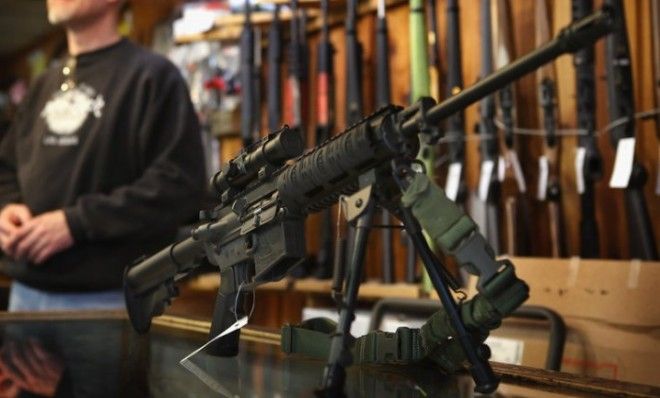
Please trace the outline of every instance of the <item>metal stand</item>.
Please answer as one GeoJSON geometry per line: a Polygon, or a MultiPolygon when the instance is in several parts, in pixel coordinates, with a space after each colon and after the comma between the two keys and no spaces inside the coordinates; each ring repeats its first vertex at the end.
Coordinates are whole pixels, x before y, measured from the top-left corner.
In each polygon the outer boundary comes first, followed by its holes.
{"type": "Polygon", "coordinates": [[[352,359],[348,346],[350,335],[350,327],[354,319],[355,305],[364,267],[364,259],[369,232],[375,210],[374,200],[370,197],[365,201],[358,199],[355,205],[364,209],[357,219],[355,230],[355,240],[352,246],[345,291],[340,300],[340,316],[336,331],[332,336],[328,361],[323,373],[323,378],[317,392],[318,396],[331,397],[342,396],[346,374],[345,367],[351,365],[352,359]]]}

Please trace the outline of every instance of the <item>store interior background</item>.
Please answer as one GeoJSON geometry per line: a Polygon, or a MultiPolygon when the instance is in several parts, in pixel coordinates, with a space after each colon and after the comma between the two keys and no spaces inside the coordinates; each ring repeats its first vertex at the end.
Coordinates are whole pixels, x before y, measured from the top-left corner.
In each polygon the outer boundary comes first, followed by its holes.
{"type": "MultiPolygon", "coordinates": [[[[63,32],[46,24],[44,0],[2,0],[4,11],[0,15],[0,90],[5,90],[17,79],[30,79],[31,57],[40,50],[47,61],[64,50],[65,43],[63,32]]],[[[615,152],[606,133],[598,135],[598,148],[603,158],[603,177],[596,189],[596,212],[601,242],[600,257],[604,259],[630,260],[626,214],[622,191],[609,188],[608,181],[612,172],[615,152]]],[[[650,1],[627,0],[625,4],[632,63],[636,111],[647,111],[658,107],[654,95],[650,1]]],[[[332,302],[321,285],[314,285],[307,291],[293,291],[281,284],[259,290],[253,322],[259,325],[277,327],[283,323],[299,321],[302,307],[331,306],[332,302]]],[[[387,18],[390,29],[390,66],[393,102],[401,106],[409,103],[410,80],[408,7],[406,1],[394,0],[389,3],[387,18]]],[[[520,136],[518,149],[528,186],[528,198],[532,211],[533,235],[531,253],[532,257],[550,257],[549,225],[544,216],[544,205],[534,198],[538,169],[538,158],[542,153],[543,141],[542,137],[520,136]]],[[[561,137],[561,169],[562,209],[568,258],[579,254],[579,197],[575,184],[574,161],[577,136],[561,137]]],[[[656,237],[656,246],[660,247],[660,201],[654,192],[658,163],[657,121],[650,119],[637,121],[636,157],[650,173],[645,189],[646,199],[656,237]]],[[[182,0],[131,0],[130,5],[131,23],[129,37],[146,46],[151,45],[154,29],[161,24],[170,24],[182,0]]],[[[463,79],[467,87],[478,80],[480,68],[479,0],[462,0],[460,17],[463,79]]],[[[366,115],[375,110],[375,1],[361,2],[358,35],[363,47],[363,100],[366,115]]],[[[345,126],[345,89],[344,85],[345,41],[344,21],[345,3],[332,1],[331,40],[337,51],[334,58],[335,82],[336,134],[345,126]]],[[[217,289],[217,276],[212,279],[200,279],[182,287],[182,299],[175,301],[169,313],[210,319],[217,289]]],[[[576,127],[575,76],[572,56],[563,56],[555,62],[557,79],[559,128],[576,127]]],[[[534,1],[510,1],[515,57],[534,49],[534,1]]],[[[535,75],[529,74],[515,83],[517,126],[523,128],[539,128],[539,107],[535,75]]],[[[308,26],[310,54],[310,76],[307,97],[308,142],[314,143],[316,84],[312,74],[316,66],[316,44],[319,38],[320,20],[312,17],[308,26]]],[[[596,46],[596,81],[597,129],[602,129],[609,123],[605,74],[604,43],[602,39],[596,46]]],[[[479,140],[467,138],[466,177],[469,190],[475,191],[479,176],[479,140]]],[[[369,245],[366,266],[367,280],[380,277],[381,251],[378,234],[374,233],[369,245]]],[[[570,0],[550,0],[553,33],[571,22],[570,0]]],[[[445,1],[437,0],[437,11],[442,77],[445,73],[445,1]]],[[[239,135],[221,138],[221,158],[224,163],[242,149],[239,135]]],[[[312,215],[307,224],[308,251],[313,254],[318,248],[319,215],[312,215]]],[[[465,131],[469,138],[476,136],[474,127],[479,120],[478,105],[473,105],[465,111],[465,131]]],[[[396,280],[403,281],[405,248],[395,237],[396,280]]],[[[262,134],[266,135],[265,101],[262,105],[262,134]]],[[[370,307],[375,297],[362,301],[362,307],[370,307]]],[[[265,40],[262,75],[266,76],[265,40]]],[[[285,64],[282,69],[282,82],[287,69],[285,64]]]]}

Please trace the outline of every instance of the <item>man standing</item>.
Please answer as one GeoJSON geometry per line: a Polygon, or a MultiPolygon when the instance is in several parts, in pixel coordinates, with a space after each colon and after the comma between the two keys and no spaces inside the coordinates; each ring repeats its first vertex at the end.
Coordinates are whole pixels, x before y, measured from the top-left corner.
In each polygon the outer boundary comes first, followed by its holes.
{"type": "Polygon", "coordinates": [[[198,123],[184,83],[176,67],[163,58],[140,48],[119,36],[117,26],[123,0],[47,0],[50,23],[63,25],[66,30],[69,55],[66,61],[49,69],[35,84],[24,101],[12,127],[0,143],[0,247],[9,259],[5,270],[14,280],[10,297],[10,310],[29,310],[124,307],[121,289],[123,269],[141,255],[151,253],[171,242],[178,225],[192,218],[200,205],[206,178],[198,123]]]}

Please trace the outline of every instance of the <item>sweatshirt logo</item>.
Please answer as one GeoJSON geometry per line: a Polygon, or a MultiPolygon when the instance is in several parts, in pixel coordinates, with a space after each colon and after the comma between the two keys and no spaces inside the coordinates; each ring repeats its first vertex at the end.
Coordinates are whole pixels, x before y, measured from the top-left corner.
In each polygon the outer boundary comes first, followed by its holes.
{"type": "Polygon", "coordinates": [[[90,114],[97,119],[101,117],[105,105],[105,101],[102,95],[97,93],[93,88],[85,84],[81,84],[67,91],[57,91],[47,103],[41,113],[41,117],[44,118],[50,133],[46,133],[43,139],[44,145],[51,145],[64,146],[77,145],[79,141],[78,135],[76,134],[90,114]]]}

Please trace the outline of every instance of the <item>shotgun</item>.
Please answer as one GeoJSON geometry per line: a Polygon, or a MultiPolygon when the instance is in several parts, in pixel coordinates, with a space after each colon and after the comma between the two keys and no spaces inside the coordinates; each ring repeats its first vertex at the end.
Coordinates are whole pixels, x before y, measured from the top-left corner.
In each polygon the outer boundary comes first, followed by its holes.
{"type": "MultiPolygon", "coordinates": [[[[635,115],[631,63],[624,9],[622,2],[615,0],[608,0],[604,3],[614,9],[615,21],[615,32],[606,39],[606,55],[608,106],[611,122],[625,120],[610,130],[611,143],[618,151],[620,143],[635,138],[635,115]]],[[[624,190],[624,199],[627,215],[630,252],[631,257],[646,260],[654,260],[658,258],[654,235],[644,195],[644,188],[648,175],[643,165],[634,159],[633,152],[632,169],[628,182],[624,190]]]]}
{"type": "MultiPolygon", "coordinates": [[[[377,6],[376,37],[376,98],[377,108],[384,107],[391,103],[391,98],[389,60],[388,25],[387,26],[385,0],[379,0],[377,6]]],[[[381,216],[382,231],[381,232],[381,239],[383,256],[382,271],[382,279],[383,283],[394,283],[394,257],[392,243],[392,229],[388,227],[391,223],[390,216],[386,209],[382,209],[381,216]]]]}
{"type": "MultiPolygon", "coordinates": [[[[576,173],[577,189],[580,196],[581,213],[580,228],[580,257],[585,258],[597,258],[600,254],[599,234],[595,211],[595,184],[602,176],[602,160],[598,151],[595,133],[595,84],[594,47],[585,47],[574,54],[574,63],[576,74],[577,115],[578,128],[585,132],[579,136],[576,157],[576,173]]],[[[573,21],[579,20],[593,11],[593,0],[572,0],[572,17],[573,21]]]]}
{"type": "MultiPolygon", "coordinates": [[[[505,244],[503,251],[510,255],[525,255],[529,253],[531,230],[530,222],[531,218],[529,204],[526,195],[527,189],[525,177],[517,153],[517,140],[514,133],[516,119],[514,85],[510,84],[499,91],[498,96],[499,107],[498,112],[503,125],[501,142],[502,158],[504,169],[504,177],[500,185],[504,208],[504,217],[503,217],[505,244]]],[[[493,21],[493,48],[495,49],[494,64],[497,69],[502,68],[511,62],[513,51],[510,12],[509,3],[505,0],[497,0],[491,4],[495,9],[491,16],[493,21]]]]}
{"type": "Polygon", "coordinates": [[[282,49],[282,28],[279,16],[280,6],[276,5],[273,12],[273,20],[270,26],[268,41],[268,123],[269,131],[275,131],[281,126],[282,118],[282,98],[281,75],[282,49]]]}
{"type": "MultiPolygon", "coordinates": [[[[481,155],[479,185],[477,193],[483,214],[483,219],[474,218],[496,254],[500,254],[499,223],[500,183],[497,175],[499,156],[497,130],[494,122],[495,112],[495,95],[487,95],[480,102],[480,119],[478,127],[480,142],[480,151],[481,155]]],[[[481,79],[492,74],[493,66],[491,16],[491,0],[481,0],[481,79]]]]}
{"type": "MultiPolygon", "coordinates": [[[[328,0],[321,0],[322,17],[321,36],[317,48],[317,113],[316,146],[320,145],[330,137],[334,128],[335,117],[334,106],[334,77],[333,60],[334,48],[329,38],[328,13],[328,0]]],[[[332,213],[328,207],[321,213],[321,229],[320,248],[317,255],[317,269],[315,273],[316,277],[324,279],[332,276],[333,256],[333,242],[332,213]]]]}
{"type": "MultiPolygon", "coordinates": [[[[559,145],[556,133],[557,126],[556,89],[556,83],[555,72],[553,62],[540,67],[536,74],[539,94],[539,116],[545,135],[543,154],[539,160],[539,181],[537,192],[537,198],[546,204],[547,215],[549,223],[551,251],[552,257],[565,257],[565,250],[561,208],[561,191],[559,178],[560,174],[559,161],[559,145]]],[[[541,45],[550,38],[550,23],[547,8],[546,0],[537,0],[535,6],[536,46],[541,45]]]]}

